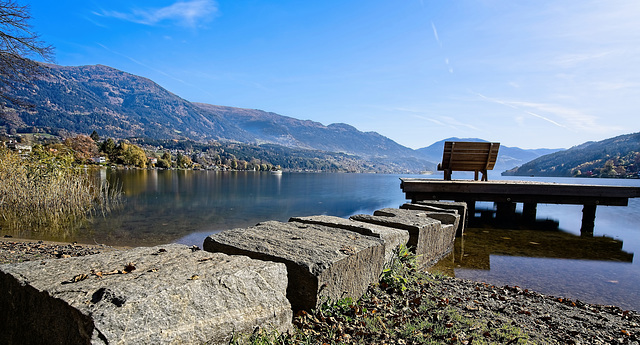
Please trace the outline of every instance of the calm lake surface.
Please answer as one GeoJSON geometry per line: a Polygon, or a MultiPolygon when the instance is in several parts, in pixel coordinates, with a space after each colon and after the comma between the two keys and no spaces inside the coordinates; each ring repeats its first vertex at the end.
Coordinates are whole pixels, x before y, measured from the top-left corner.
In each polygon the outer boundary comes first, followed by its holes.
{"type": "MultiPolygon", "coordinates": [[[[205,171],[101,170],[98,178],[121,182],[124,193],[123,206],[104,217],[100,216],[64,231],[54,233],[21,231],[2,228],[0,234],[16,237],[131,246],[149,246],[173,242],[201,246],[204,238],[210,234],[232,228],[251,226],[261,221],[272,220],[286,221],[292,216],[327,215],[346,217],[361,213],[368,214],[385,207],[398,207],[406,201],[400,187],[399,177],[421,177],[414,175],[284,173],[280,175],[256,172],[219,172],[205,171]]],[[[457,239],[454,253],[442,261],[435,269],[457,277],[487,282],[496,285],[515,285],[543,293],[596,303],[617,305],[625,309],[640,310],[640,268],[636,254],[640,253],[640,199],[631,199],[628,207],[598,207],[593,238],[580,237],[582,207],[569,205],[538,205],[538,225],[499,228],[490,224],[475,225],[467,229],[464,238],[457,239]]],[[[547,178],[519,178],[529,180],[568,183],[640,186],[640,180],[547,178]]],[[[476,208],[492,210],[494,205],[480,202],[476,208]]],[[[490,180],[508,179],[495,173],[489,176],[490,180]]],[[[455,179],[468,178],[463,174],[458,174],[455,179]]]]}

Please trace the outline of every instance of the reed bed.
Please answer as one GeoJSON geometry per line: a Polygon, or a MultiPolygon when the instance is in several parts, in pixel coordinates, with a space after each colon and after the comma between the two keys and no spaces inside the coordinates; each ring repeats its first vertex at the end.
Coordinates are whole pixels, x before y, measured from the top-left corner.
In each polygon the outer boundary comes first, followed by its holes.
{"type": "Polygon", "coordinates": [[[0,150],[0,222],[4,223],[5,227],[17,230],[42,231],[46,229],[50,231],[60,231],[98,212],[107,213],[116,205],[120,203],[122,193],[116,188],[112,188],[105,182],[96,181],[91,178],[87,170],[73,167],[72,162],[68,157],[49,155],[42,151],[34,152],[31,156],[24,158],[8,150],[0,150]]]}

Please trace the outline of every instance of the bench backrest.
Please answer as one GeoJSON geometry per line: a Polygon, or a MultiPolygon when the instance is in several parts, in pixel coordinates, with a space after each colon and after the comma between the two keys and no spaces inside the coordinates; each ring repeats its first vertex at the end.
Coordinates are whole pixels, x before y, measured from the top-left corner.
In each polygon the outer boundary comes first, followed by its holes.
{"type": "Polygon", "coordinates": [[[489,170],[493,169],[497,159],[500,143],[490,142],[453,142],[447,141],[444,145],[443,158],[442,163],[438,166],[439,170],[466,171],[476,171],[489,170]]]}

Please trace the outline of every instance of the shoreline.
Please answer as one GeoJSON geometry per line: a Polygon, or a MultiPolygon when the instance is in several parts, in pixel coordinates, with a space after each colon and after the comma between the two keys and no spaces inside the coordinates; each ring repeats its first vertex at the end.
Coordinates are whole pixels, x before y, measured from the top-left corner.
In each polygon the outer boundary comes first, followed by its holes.
{"type": "MultiPolygon", "coordinates": [[[[504,286],[500,287],[484,283],[439,275],[425,274],[429,277],[428,292],[421,286],[423,292],[420,297],[435,300],[441,308],[451,308],[463,317],[489,328],[513,327],[521,330],[527,337],[526,341],[541,344],[640,344],[640,313],[636,311],[629,311],[613,306],[591,304],[556,296],[549,296],[517,287],[504,286]]],[[[88,255],[115,250],[125,250],[125,247],[44,241],[13,238],[0,238],[0,264],[9,264],[25,261],[55,259],[62,260],[71,257],[88,255]]],[[[329,322],[305,322],[305,316],[296,316],[299,332],[328,331],[336,325],[329,322]]],[[[348,329],[357,330],[358,320],[354,318],[353,325],[345,324],[340,343],[357,343],[357,333],[349,334],[348,329]]],[[[401,307],[416,298],[416,296],[395,294],[393,303],[401,307]]],[[[383,342],[390,344],[420,344],[391,337],[383,342]]],[[[382,296],[372,294],[358,302],[365,304],[382,296]]],[[[408,314],[406,318],[410,320],[413,311],[409,308],[397,308],[408,314]]]]}
{"type": "Polygon", "coordinates": [[[8,237],[0,238],[0,264],[9,264],[27,261],[54,259],[59,259],[96,254],[109,251],[126,249],[128,247],[115,247],[102,244],[83,244],[75,242],[71,243],[54,241],[28,239],[8,237]]]}

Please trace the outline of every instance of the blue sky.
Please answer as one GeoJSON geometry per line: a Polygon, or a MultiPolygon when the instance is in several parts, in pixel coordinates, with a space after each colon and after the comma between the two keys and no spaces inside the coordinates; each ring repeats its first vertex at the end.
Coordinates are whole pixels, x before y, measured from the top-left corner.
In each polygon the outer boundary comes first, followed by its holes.
{"type": "Polygon", "coordinates": [[[177,0],[104,1],[82,0],[22,2],[30,5],[34,30],[56,48],[56,63],[62,65],[102,64],[151,79],[184,99],[212,104],[258,109],[325,124],[345,122],[363,131],[375,131],[409,147],[419,148],[448,137],[476,137],[524,148],[565,148],[640,130],[640,1],[592,1],[588,0],[546,1],[479,0],[475,1],[387,0],[317,1],[177,0]]]}

